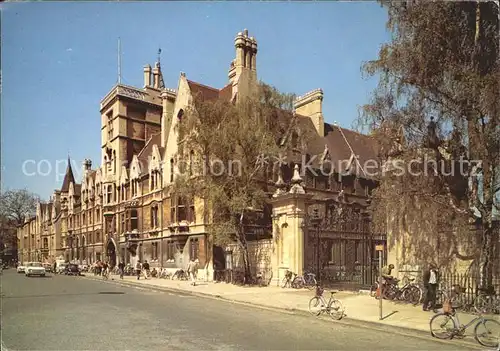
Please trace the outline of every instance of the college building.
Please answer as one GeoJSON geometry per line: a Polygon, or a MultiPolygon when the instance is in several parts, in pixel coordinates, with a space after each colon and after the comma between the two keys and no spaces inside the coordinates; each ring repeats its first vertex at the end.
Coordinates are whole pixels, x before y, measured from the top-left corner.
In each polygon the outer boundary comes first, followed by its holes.
{"type": "MultiPolygon", "coordinates": [[[[38,204],[35,216],[27,219],[18,230],[19,261],[51,261],[58,259],[90,264],[99,260],[107,260],[114,264],[120,260],[133,264],[138,260],[150,262],[151,266],[175,269],[184,267],[189,259],[199,260],[200,279],[213,280],[217,271],[241,267],[241,253],[236,245],[217,247],[210,240],[203,214],[205,203],[200,198],[187,199],[176,196],[172,189],[180,161],[177,124],[182,122],[184,113],[199,93],[205,100],[222,99],[235,103],[255,89],[258,83],[258,42],[245,30],[237,34],[234,42],[235,58],[229,62],[228,81],[224,87],[215,88],[190,80],[187,74],[181,72],[175,88],[168,88],[169,82],[165,82],[159,60],[153,66],[147,65],[143,68],[144,84],[141,88],[117,83],[100,102],[101,124],[101,161],[94,167],[90,159],[82,162],[83,179],[75,179],[73,165],[69,158],[62,187],[54,192],[49,201],[38,204]]],[[[322,89],[315,89],[296,98],[293,111],[278,111],[277,115],[287,123],[279,139],[280,144],[291,146],[286,165],[273,175],[266,189],[269,195],[269,212],[258,226],[249,227],[247,237],[253,270],[264,272],[271,280],[280,280],[287,268],[299,274],[305,269],[327,271],[331,279],[365,284],[369,282],[379,254],[376,249],[382,245],[386,251],[386,233],[371,233],[368,208],[371,193],[378,183],[364,167],[366,161],[380,158],[374,137],[324,122],[322,106],[324,96],[322,89]],[[304,157],[315,169],[327,164],[335,165],[329,174],[300,171],[304,157]]]]}

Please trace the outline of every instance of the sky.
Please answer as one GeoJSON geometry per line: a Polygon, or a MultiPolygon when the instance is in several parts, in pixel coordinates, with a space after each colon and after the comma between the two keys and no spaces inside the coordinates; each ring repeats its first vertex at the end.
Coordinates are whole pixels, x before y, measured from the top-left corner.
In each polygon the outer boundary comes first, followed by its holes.
{"type": "Polygon", "coordinates": [[[258,78],[282,91],[301,95],[318,87],[324,91],[323,110],[325,121],[350,128],[358,115],[359,107],[368,102],[378,80],[364,78],[360,70],[363,62],[376,58],[381,45],[390,39],[385,27],[387,12],[374,2],[174,2],[43,2],[1,4],[2,14],[2,100],[1,151],[2,174],[1,185],[3,190],[26,188],[46,199],[61,186],[69,154],[77,181],[81,178],[81,163],[86,158],[91,158],[94,167],[100,165],[100,122],[99,103],[118,80],[118,37],[121,41],[121,60],[122,84],[143,87],[143,65],[154,64],[160,47],[162,69],[166,86],[176,90],[180,72],[185,72],[188,79],[218,88],[227,85],[229,64],[235,56],[234,37],[245,28],[258,40],[257,69],[258,78]]]}

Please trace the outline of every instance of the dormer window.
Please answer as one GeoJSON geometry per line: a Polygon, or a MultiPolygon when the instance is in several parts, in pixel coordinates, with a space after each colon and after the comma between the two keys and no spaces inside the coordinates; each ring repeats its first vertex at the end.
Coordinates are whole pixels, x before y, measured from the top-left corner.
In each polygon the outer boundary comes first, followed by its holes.
{"type": "Polygon", "coordinates": [[[107,204],[110,204],[112,201],[112,185],[108,185],[107,188],[107,195],[106,200],[107,204]]]}
{"type": "Polygon", "coordinates": [[[139,183],[137,179],[133,179],[131,182],[132,193],[132,197],[135,197],[139,195],[139,183]]]}

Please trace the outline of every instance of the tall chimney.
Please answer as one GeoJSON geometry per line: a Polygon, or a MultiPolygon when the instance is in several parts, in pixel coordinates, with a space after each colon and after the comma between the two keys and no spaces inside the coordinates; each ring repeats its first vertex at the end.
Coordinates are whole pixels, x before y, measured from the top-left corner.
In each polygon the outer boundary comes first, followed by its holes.
{"type": "Polygon", "coordinates": [[[148,63],[148,65],[144,66],[144,87],[152,86],[151,85],[151,67],[148,63]]]}
{"type": "Polygon", "coordinates": [[[159,89],[160,81],[160,71],[158,61],[155,65],[155,66],[153,69],[153,86],[155,89],[159,89]]]}

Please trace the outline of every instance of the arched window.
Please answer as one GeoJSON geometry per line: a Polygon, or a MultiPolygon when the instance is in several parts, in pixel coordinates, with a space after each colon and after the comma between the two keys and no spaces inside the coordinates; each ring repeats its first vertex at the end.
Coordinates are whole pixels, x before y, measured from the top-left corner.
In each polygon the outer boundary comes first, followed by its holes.
{"type": "Polygon", "coordinates": [[[182,118],[184,114],[183,108],[182,110],[181,108],[178,112],[177,117],[179,121],[183,119],[182,118]]]}

